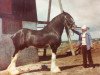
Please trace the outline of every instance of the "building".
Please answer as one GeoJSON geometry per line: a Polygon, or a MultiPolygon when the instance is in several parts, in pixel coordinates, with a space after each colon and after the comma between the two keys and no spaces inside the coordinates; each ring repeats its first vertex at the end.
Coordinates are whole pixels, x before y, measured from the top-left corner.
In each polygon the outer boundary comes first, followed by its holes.
{"type": "Polygon", "coordinates": [[[24,28],[30,27],[28,26],[30,25],[32,29],[36,29],[37,15],[36,7],[36,3],[35,0],[0,0],[0,34],[12,34],[19,30],[19,29],[24,28]]]}

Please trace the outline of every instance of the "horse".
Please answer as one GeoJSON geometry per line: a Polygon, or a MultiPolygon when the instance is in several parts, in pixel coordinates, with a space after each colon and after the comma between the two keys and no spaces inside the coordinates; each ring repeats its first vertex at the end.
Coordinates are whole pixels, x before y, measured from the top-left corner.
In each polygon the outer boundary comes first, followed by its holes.
{"type": "Polygon", "coordinates": [[[60,46],[61,42],[61,37],[65,26],[65,28],[72,28],[75,24],[74,20],[70,14],[66,12],[64,12],[60,14],[55,17],[49,22],[47,26],[46,26],[41,30],[33,30],[25,28],[22,29],[18,31],[14,34],[11,36],[11,38],[13,41],[13,43],[15,47],[15,51],[13,57],[20,51],[24,49],[25,48],[30,47],[28,46],[33,46],[37,48],[46,48],[47,46],[51,46],[50,47],[52,50],[51,65],[51,72],[59,72],[61,71],[59,67],[57,66],[56,61],[56,56],[57,48],[60,46]]]}

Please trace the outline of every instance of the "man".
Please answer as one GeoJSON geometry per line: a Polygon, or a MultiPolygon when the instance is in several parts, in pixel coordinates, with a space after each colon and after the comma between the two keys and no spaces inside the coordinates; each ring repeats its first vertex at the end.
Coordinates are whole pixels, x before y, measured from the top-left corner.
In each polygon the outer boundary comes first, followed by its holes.
{"type": "Polygon", "coordinates": [[[75,30],[75,26],[73,29],[72,27],[72,31],[79,35],[79,43],[80,43],[82,48],[83,62],[83,67],[85,68],[90,67],[94,67],[92,68],[96,67],[93,65],[92,55],[91,57],[91,52],[92,42],[91,35],[87,32],[88,28],[85,24],[84,26],[81,27],[82,31],[82,33],[79,32],[75,30]],[[87,60],[89,63],[89,67],[87,64],[87,60]]]}

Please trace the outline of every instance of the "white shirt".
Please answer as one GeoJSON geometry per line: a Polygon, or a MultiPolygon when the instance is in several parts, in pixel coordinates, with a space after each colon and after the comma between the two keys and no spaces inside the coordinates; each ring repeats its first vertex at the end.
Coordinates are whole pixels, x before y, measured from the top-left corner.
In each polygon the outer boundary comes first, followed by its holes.
{"type": "Polygon", "coordinates": [[[86,42],[86,32],[85,32],[83,33],[82,33],[81,37],[82,35],[82,45],[87,45],[86,42]]]}

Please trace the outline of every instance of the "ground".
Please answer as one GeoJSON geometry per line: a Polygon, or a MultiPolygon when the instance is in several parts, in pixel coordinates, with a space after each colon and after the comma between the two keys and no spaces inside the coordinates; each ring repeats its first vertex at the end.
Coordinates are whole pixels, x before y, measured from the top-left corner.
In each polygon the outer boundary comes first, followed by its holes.
{"type": "MultiPolygon", "coordinates": [[[[59,73],[51,73],[50,70],[50,66],[51,60],[50,62],[51,54],[51,50],[48,49],[47,55],[46,57],[42,57],[43,51],[44,50],[39,50],[39,52],[40,60],[38,64],[42,64],[42,69],[34,71],[29,72],[31,73],[25,73],[20,75],[100,75],[100,42],[94,42],[94,45],[92,51],[93,60],[95,65],[95,68],[83,68],[82,63],[82,54],[79,54],[75,56],[67,56],[66,51],[67,50],[68,50],[67,44],[65,43],[60,46],[57,53],[57,63],[61,70],[61,72],[59,73]]],[[[75,44],[72,45],[75,46],[75,44]]],[[[32,63],[31,66],[33,65],[32,63]]]]}

